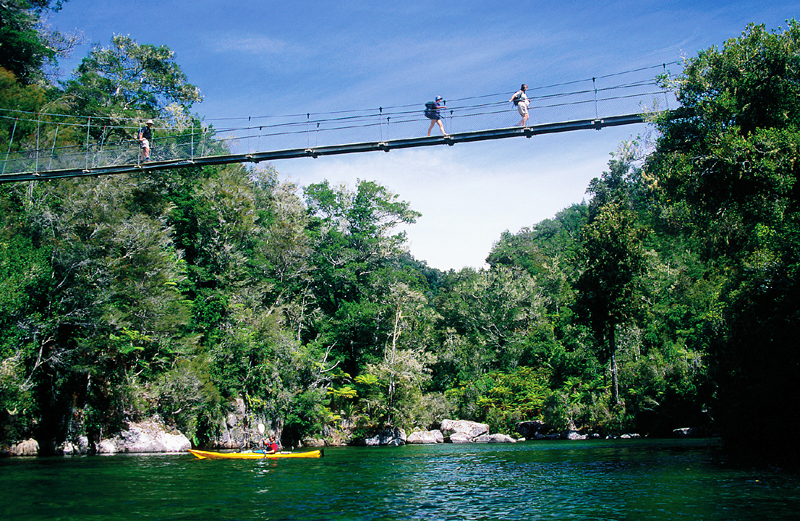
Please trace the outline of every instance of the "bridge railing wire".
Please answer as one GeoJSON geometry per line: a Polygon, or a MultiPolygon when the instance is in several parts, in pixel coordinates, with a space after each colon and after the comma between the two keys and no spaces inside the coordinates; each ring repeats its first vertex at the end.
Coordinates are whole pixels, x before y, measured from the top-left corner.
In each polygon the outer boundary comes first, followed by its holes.
{"type": "MultiPolygon", "coordinates": [[[[150,161],[192,160],[197,158],[231,154],[296,149],[312,149],[317,147],[410,138],[425,136],[431,121],[424,115],[423,103],[320,113],[235,117],[204,120],[205,125],[180,129],[155,125],[150,161]]],[[[36,113],[0,109],[0,125],[11,129],[2,162],[0,174],[50,171],[83,168],[87,169],[135,164],[142,160],[136,135],[141,121],[114,121],[70,115],[36,113]],[[28,130],[26,141],[14,140],[23,127],[28,130]]],[[[676,95],[659,87],[656,76],[675,62],[580,80],[542,86],[530,86],[527,92],[530,101],[528,125],[589,119],[644,112],[677,106],[676,95]]],[[[455,133],[512,127],[522,119],[510,101],[513,91],[476,96],[448,100],[441,114],[446,133],[455,133]]],[[[434,126],[430,135],[440,134],[439,126],[434,126]]]]}

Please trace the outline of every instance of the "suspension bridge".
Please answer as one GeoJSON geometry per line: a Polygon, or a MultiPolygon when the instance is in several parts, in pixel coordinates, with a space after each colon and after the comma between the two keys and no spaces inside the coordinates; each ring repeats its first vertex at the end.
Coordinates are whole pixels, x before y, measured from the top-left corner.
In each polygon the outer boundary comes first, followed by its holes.
{"type": "Polygon", "coordinates": [[[1,166],[0,183],[118,174],[196,166],[262,162],[284,159],[395,150],[416,147],[444,145],[538,135],[643,123],[649,115],[678,106],[674,94],[662,88],[656,78],[659,74],[668,75],[666,64],[547,86],[528,88],[530,118],[526,127],[514,126],[521,118],[510,101],[511,92],[448,100],[441,113],[446,135],[425,135],[429,121],[423,114],[424,103],[323,113],[222,118],[198,123],[158,120],[155,128],[150,161],[143,164],[135,135],[142,124],[138,121],[113,122],[108,119],[4,110],[0,111],[0,124],[9,128],[10,140],[1,166]],[[13,137],[24,124],[28,129],[25,149],[13,137]]]}

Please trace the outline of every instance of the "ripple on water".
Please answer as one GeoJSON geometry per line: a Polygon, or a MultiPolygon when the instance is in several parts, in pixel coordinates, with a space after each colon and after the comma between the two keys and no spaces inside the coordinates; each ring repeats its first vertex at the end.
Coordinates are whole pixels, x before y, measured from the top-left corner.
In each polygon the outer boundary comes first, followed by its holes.
{"type": "Polygon", "coordinates": [[[320,460],[216,461],[198,459],[185,455],[0,460],[0,518],[5,520],[56,519],[123,519],[304,520],[597,519],[793,519],[800,508],[800,480],[796,474],[778,470],[731,469],[719,463],[713,443],[631,442],[534,442],[514,444],[411,446],[396,448],[330,448],[320,460]]]}

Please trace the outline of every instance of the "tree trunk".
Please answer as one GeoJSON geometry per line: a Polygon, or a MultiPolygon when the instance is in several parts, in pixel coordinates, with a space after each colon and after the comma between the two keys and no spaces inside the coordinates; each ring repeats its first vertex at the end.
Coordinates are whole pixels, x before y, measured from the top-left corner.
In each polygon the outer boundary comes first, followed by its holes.
{"type": "Polygon", "coordinates": [[[613,397],[615,405],[619,405],[620,402],[619,395],[618,370],[616,358],[616,351],[615,324],[611,329],[609,337],[609,345],[611,356],[612,388],[613,386],[613,397]]]}
{"type": "Polygon", "coordinates": [[[392,425],[392,415],[394,404],[395,382],[395,363],[397,339],[400,335],[399,323],[401,318],[401,305],[399,302],[396,311],[395,321],[392,336],[391,353],[389,359],[390,377],[388,393],[389,403],[387,419],[387,424],[392,425]]]}

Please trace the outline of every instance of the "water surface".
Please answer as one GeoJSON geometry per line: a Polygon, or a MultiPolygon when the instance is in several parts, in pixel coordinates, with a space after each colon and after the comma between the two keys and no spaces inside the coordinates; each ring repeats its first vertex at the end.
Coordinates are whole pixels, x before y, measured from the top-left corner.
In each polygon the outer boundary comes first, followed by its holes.
{"type": "Polygon", "coordinates": [[[130,455],[0,460],[0,520],[114,520],[118,519],[231,520],[323,520],[346,519],[373,520],[496,520],[500,519],[663,520],[690,519],[731,520],[796,519],[800,510],[800,475],[786,470],[743,468],[727,464],[714,440],[606,440],[602,441],[547,441],[504,444],[409,446],[394,448],[326,448],[324,458],[292,460],[199,460],[190,455],[130,455]]]}

